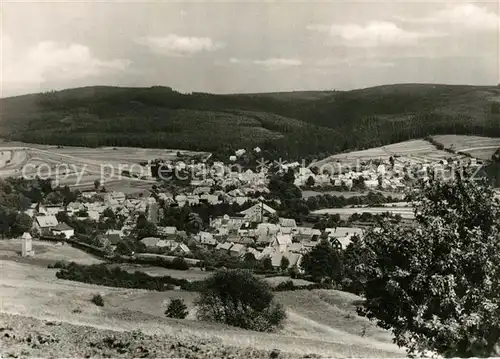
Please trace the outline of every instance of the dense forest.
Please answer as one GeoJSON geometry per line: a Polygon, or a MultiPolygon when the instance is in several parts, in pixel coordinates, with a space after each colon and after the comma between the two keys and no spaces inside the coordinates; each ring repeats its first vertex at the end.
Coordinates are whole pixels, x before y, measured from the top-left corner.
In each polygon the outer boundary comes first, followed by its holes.
{"type": "Polygon", "coordinates": [[[184,94],[162,86],[146,88],[90,87],[13,97],[0,100],[0,135],[11,140],[49,144],[91,146],[126,146],[172,148],[228,153],[235,149],[259,146],[282,158],[295,159],[309,155],[321,156],[349,150],[362,149],[435,134],[471,134],[489,136],[500,136],[500,113],[498,103],[493,100],[500,92],[498,87],[405,84],[384,86],[352,91],[318,92],[264,94],[217,95],[201,93],[184,94]]]}

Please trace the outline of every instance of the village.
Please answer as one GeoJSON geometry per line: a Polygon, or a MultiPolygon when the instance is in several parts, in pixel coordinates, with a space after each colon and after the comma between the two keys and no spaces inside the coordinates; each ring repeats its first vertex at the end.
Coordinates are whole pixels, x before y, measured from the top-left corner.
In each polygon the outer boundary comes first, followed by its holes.
{"type": "MultiPolygon", "coordinates": [[[[33,219],[32,230],[22,236],[24,255],[32,255],[31,239],[56,237],[62,240],[82,241],[111,255],[147,256],[168,260],[177,257],[184,258],[194,265],[200,262],[199,251],[222,254],[241,261],[250,258],[258,262],[268,259],[274,269],[285,268],[301,271],[301,258],[324,239],[339,249],[346,249],[354,236],[361,239],[366,228],[362,226],[337,226],[319,228],[307,223],[298,225],[296,218],[279,217],[280,199],[272,198],[269,187],[270,177],[274,174],[294,173],[293,184],[303,189],[320,190],[324,188],[366,193],[377,189],[403,194],[409,184],[410,176],[426,176],[428,168],[451,171],[459,160],[440,160],[433,163],[412,161],[393,157],[358,163],[358,168],[345,171],[327,171],[335,166],[305,167],[296,162],[288,164],[283,163],[273,169],[262,166],[253,170],[242,166],[234,166],[239,160],[248,155],[245,150],[237,150],[227,163],[216,161],[209,166],[203,161],[187,164],[183,160],[164,162],[158,172],[158,178],[168,174],[170,179],[160,181],[147,192],[130,195],[117,191],[106,191],[104,184],[95,183],[95,188],[80,192],[75,200],[68,203],[33,203],[25,213],[33,219]],[[179,212],[201,206],[219,209],[202,219],[196,212],[192,212],[177,221],[192,221],[195,225],[173,225],[168,218],[171,210],[179,212]],[[140,240],[140,248],[123,244],[128,242],[140,240]],[[179,184],[172,176],[182,177],[183,185],[179,184]]],[[[254,158],[261,152],[257,147],[253,152],[254,158]]],[[[469,160],[469,164],[478,165],[475,159],[469,160]]],[[[337,162],[338,168],[342,168],[342,162],[337,162]]]]}

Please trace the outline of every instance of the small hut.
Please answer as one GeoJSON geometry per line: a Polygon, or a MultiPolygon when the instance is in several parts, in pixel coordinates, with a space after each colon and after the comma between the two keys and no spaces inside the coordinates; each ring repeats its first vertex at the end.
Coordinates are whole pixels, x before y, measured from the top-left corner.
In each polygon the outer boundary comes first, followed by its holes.
{"type": "Polygon", "coordinates": [[[34,254],[34,252],[32,248],[32,237],[29,232],[25,232],[22,236],[21,238],[22,240],[22,256],[24,257],[29,256],[33,256],[34,254]]]}

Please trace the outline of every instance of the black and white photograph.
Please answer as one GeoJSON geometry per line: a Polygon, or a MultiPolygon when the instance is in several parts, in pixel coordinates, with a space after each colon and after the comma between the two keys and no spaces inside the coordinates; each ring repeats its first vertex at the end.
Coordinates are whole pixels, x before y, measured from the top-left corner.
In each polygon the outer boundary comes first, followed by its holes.
{"type": "Polygon", "coordinates": [[[0,358],[184,358],[188,359],[413,358],[483,358],[500,356],[500,2],[496,0],[229,0],[225,1],[121,0],[0,0],[0,358]]]}

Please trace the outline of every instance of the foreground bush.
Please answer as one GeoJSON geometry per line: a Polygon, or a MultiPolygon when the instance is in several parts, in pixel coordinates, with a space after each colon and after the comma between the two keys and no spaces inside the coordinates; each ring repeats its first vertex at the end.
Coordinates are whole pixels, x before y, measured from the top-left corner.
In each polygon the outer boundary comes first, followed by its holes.
{"type": "Polygon", "coordinates": [[[189,312],[188,313],[187,307],[182,299],[173,299],[169,304],[167,309],[164,314],[168,317],[172,318],[183,319],[187,316],[189,312]]]}
{"type": "Polygon", "coordinates": [[[364,273],[366,280],[365,296],[366,300],[359,313],[377,321],[379,326],[392,330],[397,344],[409,348],[411,354],[430,350],[447,357],[479,357],[498,356],[498,346],[500,338],[500,203],[495,198],[492,188],[484,181],[457,173],[452,181],[443,181],[431,175],[428,182],[421,182],[411,197],[414,202],[417,223],[413,228],[390,225],[383,225],[381,231],[368,233],[364,239],[367,248],[373,253],[364,273]]]}
{"type": "Polygon", "coordinates": [[[97,294],[93,296],[91,300],[94,304],[101,307],[104,306],[104,298],[99,294],[97,294]]]}
{"type": "Polygon", "coordinates": [[[113,287],[131,288],[146,289],[159,291],[172,290],[175,286],[188,287],[190,282],[184,279],[179,279],[168,276],[157,277],[138,271],[131,273],[118,267],[110,268],[105,264],[93,265],[83,265],[72,262],[63,266],[56,274],[57,278],[113,287]]]}
{"type": "Polygon", "coordinates": [[[274,301],[274,295],[270,286],[265,282],[257,278],[245,270],[220,270],[206,280],[197,300],[198,309],[197,316],[202,320],[218,322],[238,327],[259,331],[271,331],[280,326],[286,317],[286,313],[282,306],[274,301]]]}

